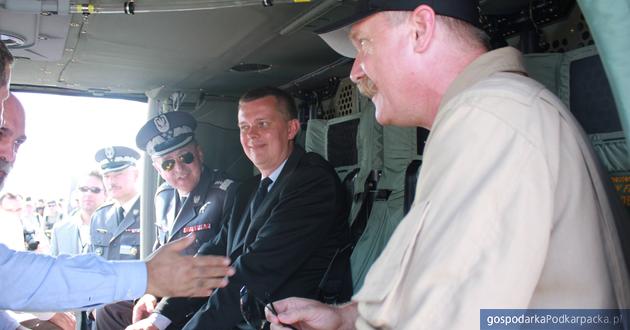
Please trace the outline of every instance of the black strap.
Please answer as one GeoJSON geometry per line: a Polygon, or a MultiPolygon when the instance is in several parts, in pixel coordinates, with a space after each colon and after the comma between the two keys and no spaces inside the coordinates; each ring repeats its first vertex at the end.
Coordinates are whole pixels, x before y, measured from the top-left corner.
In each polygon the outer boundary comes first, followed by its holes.
{"type": "Polygon", "coordinates": [[[350,232],[351,230],[351,247],[353,249],[365,230],[372,208],[373,204],[375,200],[387,200],[392,190],[378,190],[377,185],[382,173],[380,170],[371,170],[364,184],[364,192],[358,196],[363,200],[360,208],[356,216],[351,225],[350,232]]]}
{"type": "Polygon", "coordinates": [[[357,175],[360,169],[358,167],[347,173],[342,182],[343,187],[345,188],[346,196],[346,201],[345,205],[349,208],[351,207],[353,201],[354,195],[354,182],[357,175]]]}
{"type": "Polygon", "coordinates": [[[349,262],[350,256],[355,246],[365,229],[375,200],[387,200],[391,194],[391,190],[380,190],[376,188],[382,172],[379,170],[371,170],[364,183],[364,192],[357,194],[353,193],[354,180],[358,173],[359,169],[357,168],[347,174],[342,182],[348,193],[348,205],[351,205],[352,199],[362,200],[361,206],[355,218],[351,223],[350,232],[351,236],[350,243],[343,247],[338,249],[330,262],[324,275],[318,286],[319,291],[318,300],[328,304],[336,304],[349,301],[352,295],[352,279],[351,272],[348,272],[344,264],[349,262]]]}
{"type": "Polygon", "coordinates": [[[406,170],[405,177],[404,190],[404,214],[406,215],[410,209],[412,203],[415,197],[415,192],[419,173],[419,169],[423,161],[415,159],[408,166],[406,170]]]}

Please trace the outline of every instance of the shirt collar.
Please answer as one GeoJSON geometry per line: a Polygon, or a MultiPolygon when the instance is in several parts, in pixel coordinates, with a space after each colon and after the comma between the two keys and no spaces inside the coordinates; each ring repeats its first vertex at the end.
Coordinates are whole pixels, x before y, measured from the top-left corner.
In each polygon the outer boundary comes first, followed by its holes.
{"type": "Polygon", "coordinates": [[[122,205],[120,203],[116,202],[116,206],[118,207],[122,206],[123,209],[125,214],[127,214],[131,209],[140,196],[138,195],[136,195],[136,196],[127,202],[122,205]]]}
{"type": "MultiPolygon", "coordinates": [[[[272,181],[272,182],[268,187],[267,191],[270,191],[272,186],[274,185],[278,178],[288,159],[286,159],[268,176],[272,181]]],[[[261,177],[261,182],[263,178],[264,180],[264,177],[261,177]]]]}
{"type": "Polygon", "coordinates": [[[471,86],[497,72],[515,72],[525,74],[526,72],[522,60],[521,52],[512,47],[505,47],[487,52],[480,56],[471,63],[462,71],[448,88],[446,92],[443,96],[440,105],[440,109],[453,98],[471,86]]]}

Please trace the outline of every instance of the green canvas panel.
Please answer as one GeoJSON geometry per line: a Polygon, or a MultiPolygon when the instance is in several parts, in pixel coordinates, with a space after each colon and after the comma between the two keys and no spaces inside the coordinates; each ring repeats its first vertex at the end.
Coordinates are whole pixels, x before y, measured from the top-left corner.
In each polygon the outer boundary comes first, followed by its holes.
{"type": "Polygon", "coordinates": [[[310,119],[307,124],[307,128],[304,147],[307,152],[313,152],[317,153],[323,157],[327,159],[327,151],[326,149],[327,145],[326,141],[327,133],[327,127],[328,121],[321,119],[310,119]]]}
{"type": "MultiPolygon", "coordinates": [[[[370,267],[383,250],[392,234],[403,217],[404,183],[406,168],[412,160],[417,158],[416,128],[405,128],[390,126],[384,127],[377,123],[374,116],[374,105],[370,102],[365,104],[362,126],[359,133],[364,140],[360,143],[371,157],[364,159],[367,163],[371,161],[372,169],[382,170],[382,175],[378,184],[378,189],[386,189],[392,191],[388,199],[375,201],[365,230],[353,252],[351,261],[353,280],[355,291],[359,290],[370,267]],[[372,140],[365,137],[371,134],[372,140]]],[[[363,183],[364,177],[357,181],[363,183]]]]}
{"type": "MultiPolygon", "coordinates": [[[[354,182],[354,190],[355,194],[363,192],[365,180],[371,170],[382,170],[382,175],[379,181],[378,188],[392,190],[388,200],[378,200],[374,202],[371,214],[363,235],[354,250],[351,260],[352,273],[355,290],[359,289],[371,265],[378,257],[403,216],[404,188],[404,179],[406,168],[413,159],[417,158],[416,133],[416,128],[384,127],[376,122],[374,105],[368,98],[361,96],[358,101],[360,112],[350,115],[329,120],[314,119],[309,121],[305,139],[305,150],[316,152],[327,158],[328,135],[330,127],[338,123],[360,118],[357,135],[357,154],[358,164],[354,166],[335,168],[342,179],[348,171],[358,166],[360,169],[354,182]]],[[[353,200],[349,220],[354,220],[362,204],[362,200],[353,200]]]]}
{"type": "Polygon", "coordinates": [[[354,291],[357,292],[362,287],[365,277],[374,261],[379,257],[381,252],[387,244],[392,234],[402,217],[402,207],[391,207],[389,201],[375,201],[370,218],[364,232],[356,246],[351,259],[351,265],[354,291]]]}
{"type": "Polygon", "coordinates": [[[545,53],[543,54],[525,54],[523,57],[524,64],[529,76],[541,83],[551,91],[558,95],[558,86],[559,68],[564,55],[557,53],[545,53]]]}
{"type": "Polygon", "coordinates": [[[383,139],[384,143],[383,156],[383,175],[379,183],[379,189],[404,190],[404,179],[406,168],[413,159],[418,159],[417,150],[416,134],[417,128],[388,126],[383,128],[383,139]]]}
{"type": "MultiPolygon", "coordinates": [[[[360,120],[357,137],[358,141],[357,144],[359,164],[360,169],[354,181],[354,193],[360,193],[364,191],[364,183],[371,170],[376,169],[381,170],[383,166],[382,160],[383,148],[383,127],[377,123],[375,119],[375,110],[374,106],[370,100],[364,96],[360,96],[358,104],[361,110],[360,114],[360,120]]],[[[350,215],[351,220],[355,219],[361,207],[361,201],[354,200],[351,208],[350,215]]]]}
{"type": "Polygon", "coordinates": [[[626,172],[630,171],[630,159],[628,156],[628,151],[624,136],[622,132],[613,132],[615,133],[598,134],[590,135],[589,137],[596,153],[605,169],[612,174],[620,172],[626,172]]]}
{"type": "MultiPolygon", "coordinates": [[[[363,169],[383,169],[383,127],[375,121],[375,108],[372,102],[367,98],[363,96],[359,96],[359,104],[361,111],[361,121],[359,125],[358,139],[359,139],[358,147],[359,155],[359,166],[363,169]]],[[[364,180],[367,176],[367,172],[362,174],[364,180]]]]}

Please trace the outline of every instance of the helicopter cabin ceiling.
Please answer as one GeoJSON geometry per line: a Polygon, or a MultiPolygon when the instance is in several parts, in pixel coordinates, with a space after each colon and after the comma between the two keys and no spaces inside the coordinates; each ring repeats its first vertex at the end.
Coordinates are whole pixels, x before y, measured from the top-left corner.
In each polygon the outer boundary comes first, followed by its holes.
{"type": "MultiPolygon", "coordinates": [[[[330,83],[332,77],[347,77],[352,61],[334,52],[314,31],[353,12],[358,0],[139,0],[132,1],[104,0],[75,3],[68,0],[0,0],[0,34],[17,58],[12,81],[14,89],[51,90],[66,93],[89,93],[97,95],[145,98],[145,93],[166,95],[175,92],[233,100],[248,89],[265,85],[296,89],[320,87],[330,83]]],[[[486,29],[503,38],[528,28],[533,21],[538,25],[545,24],[561,17],[575,0],[480,0],[481,13],[497,16],[486,20],[486,29]]]]}
{"type": "MultiPolygon", "coordinates": [[[[247,89],[263,85],[282,86],[338,61],[341,56],[334,52],[306,26],[320,17],[312,14],[314,8],[322,13],[342,2],[336,0],[311,3],[279,3],[266,7],[259,1],[239,7],[244,1],[173,1],[151,0],[135,2],[135,15],[120,13],[67,14],[55,13],[44,15],[40,13],[9,9],[11,0],[0,0],[0,30],[4,42],[13,43],[12,51],[17,58],[11,83],[16,87],[29,85],[88,91],[97,94],[141,94],[162,87],[169,91],[200,92],[215,96],[235,97],[247,89]],[[204,10],[186,10],[187,6],[230,2],[232,7],[204,10]],[[161,3],[167,11],[139,12],[143,4],[159,9],[161,3]],[[315,8],[324,5],[324,10],[315,8]]],[[[113,8],[123,1],[99,1],[95,6],[113,8]]]]}

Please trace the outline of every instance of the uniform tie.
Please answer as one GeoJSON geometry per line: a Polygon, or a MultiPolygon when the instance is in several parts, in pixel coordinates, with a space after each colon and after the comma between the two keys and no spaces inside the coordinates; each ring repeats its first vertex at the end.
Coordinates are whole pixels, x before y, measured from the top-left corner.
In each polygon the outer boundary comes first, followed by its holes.
{"type": "Polygon", "coordinates": [[[181,212],[184,204],[185,204],[187,197],[188,196],[180,196],[180,197],[177,204],[176,203],[176,208],[175,217],[177,218],[181,212]]]}
{"type": "Polygon", "coordinates": [[[265,177],[260,183],[258,188],[254,199],[252,203],[252,214],[256,212],[257,209],[260,205],[264,199],[268,191],[268,188],[273,181],[269,177],[265,177]]]}
{"type": "Polygon", "coordinates": [[[118,207],[117,210],[117,224],[120,225],[123,220],[125,215],[124,216],[124,211],[123,207],[118,207]]]}

